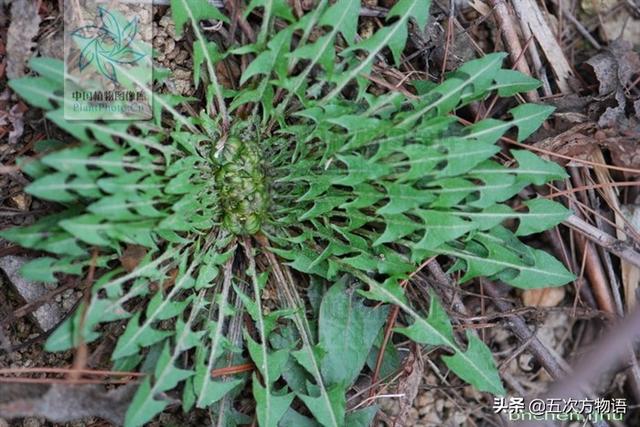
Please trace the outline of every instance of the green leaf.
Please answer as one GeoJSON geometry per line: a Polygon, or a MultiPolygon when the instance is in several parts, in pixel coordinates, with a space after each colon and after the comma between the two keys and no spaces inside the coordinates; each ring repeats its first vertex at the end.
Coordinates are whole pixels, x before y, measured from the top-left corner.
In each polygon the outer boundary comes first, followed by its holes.
{"type": "Polygon", "coordinates": [[[321,396],[315,397],[298,393],[298,397],[302,400],[318,422],[325,427],[334,427],[338,425],[343,425],[343,421],[345,416],[345,407],[346,405],[345,390],[344,386],[338,384],[328,389],[328,398],[333,412],[326,412],[324,399],[321,396]]]}
{"type": "Polygon", "coordinates": [[[60,221],[59,225],[66,231],[78,239],[90,245],[105,246],[110,245],[110,240],[106,234],[107,230],[113,227],[113,224],[103,222],[99,217],[88,214],[75,217],[75,218],[60,221]]]}
{"type": "Polygon", "coordinates": [[[548,160],[544,160],[527,150],[511,150],[512,154],[517,161],[519,166],[514,172],[517,173],[518,180],[522,182],[532,183],[536,185],[541,185],[552,180],[560,180],[564,179],[568,176],[565,170],[557,164],[548,160]]]}
{"type": "MultiPolygon", "coordinates": [[[[247,333],[248,348],[251,356],[262,376],[264,387],[260,385],[256,375],[253,376],[253,391],[257,406],[256,412],[261,426],[277,427],[279,421],[286,411],[294,398],[294,393],[285,394],[286,390],[275,391],[274,384],[281,375],[288,358],[288,351],[285,349],[270,353],[268,346],[268,337],[275,325],[277,313],[273,313],[268,316],[263,315],[262,309],[261,289],[265,286],[267,278],[267,272],[258,277],[253,254],[249,253],[249,274],[253,284],[254,300],[252,301],[237,289],[237,293],[250,314],[256,322],[261,344],[256,343],[247,333]]],[[[244,247],[247,251],[251,249],[248,245],[244,247]]]]}
{"type": "Polygon", "coordinates": [[[500,380],[491,352],[485,344],[475,335],[468,330],[466,334],[468,344],[466,351],[459,351],[451,356],[443,356],[443,359],[448,367],[462,379],[467,382],[472,384],[481,390],[487,391],[495,395],[505,395],[505,391],[500,380]],[[474,363],[468,363],[471,359],[474,363]]]}
{"type": "Polygon", "coordinates": [[[460,77],[452,77],[425,94],[422,98],[425,101],[420,102],[415,110],[410,112],[401,122],[399,126],[405,126],[425,116],[430,112],[435,110],[441,113],[448,112],[457,105],[464,90],[470,86],[473,90],[472,94],[484,94],[484,89],[488,88],[496,72],[500,69],[500,65],[505,57],[506,53],[494,53],[486,55],[482,58],[467,62],[457,71],[455,75],[460,77]]]}
{"type": "Polygon", "coordinates": [[[143,381],[141,385],[134,396],[130,406],[129,407],[125,421],[125,426],[130,427],[143,425],[150,421],[155,415],[161,412],[165,409],[169,402],[165,400],[161,401],[147,398],[151,395],[151,387],[150,380],[147,376],[143,381]],[[135,408],[141,407],[144,403],[144,411],[135,411],[135,408]]]}
{"type": "Polygon", "coordinates": [[[431,345],[443,345],[453,350],[456,357],[452,365],[445,359],[446,365],[456,373],[460,372],[461,377],[481,390],[502,395],[504,391],[499,378],[497,370],[488,349],[479,350],[484,344],[480,341],[473,344],[473,351],[471,351],[471,344],[466,352],[459,348],[454,339],[450,322],[440,304],[432,294],[430,307],[431,311],[427,319],[422,318],[416,311],[407,304],[404,296],[398,294],[402,289],[398,286],[391,288],[387,285],[382,285],[365,275],[356,272],[358,278],[369,285],[372,291],[366,294],[381,301],[397,305],[406,313],[414,319],[414,323],[410,327],[397,329],[400,332],[419,343],[431,345]],[[472,371],[475,375],[467,375],[472,371]],[[478,354],[482,358],[477,358],[478,354]]]}
{"type": "Polygon", "coordinates": [[[153,386],[145,380],[134,396],[133,400],[126,413],[125,426],[135,426],[145,424],[165,408],[169,402],[165,400],[157,400],[156,395],[174,388],[182,381],[194,375],[194,371],[177,367],[176,363],[180,355],[185,351],[197,345],[202,334],[192,332],[191,327],[199,312],[203,307],[202,303],[204,294],[202,291],[194,303],[186,324],[178,322],[177,332],[173,349],[167,341],[163,346],[159,356],[155,363],[153,386]]]}
{"type": "Polygon", "coordinates": [[[512,125],[518,126],[518,134],[517,141],[522,142],[540,127],[540,126],[552,113],[556,107],[536,104],[523,104],[508,111],[513,117],[512,125]]]}
{"type": "Polygon", "coordinates": [[[256,375],[254,374],[252,384],[253,382],[253,397],[255,398],[257,407],[256,409],[259,425],[266,427],[277,427],[279,419],[280,420],[291,404],[295,395],[292,393],[281,395],[269,395],[269,391],[260,385],[260,383],[256,375]]]}
{"type": "Polygon", "coordinates": [[[541,86],[540,81],[518,71],[514,70],[501,69],[497,71],[494,77],[495,84],[492,87],[492,89],[497,89],[499,97],[510,97],[515,95],[518,93],[526,92],[534,90],[541,86]]]}
{"type": "Polygon", "coordinates": [[[540,288],[554,286],[560,286],[574,280],[575,276],[568,271],[557,259],[541,250],[528,248],[528,259],[523,259],[499,238],[480,237],[483,246],[487,252],[483,253],[474,252],[469,245],[466,250],[456,250],[452,248],[445,247],[438,249],[442,253],[452,255],[464,260],[467,267],[465,275],[461,278],[461,282],[480,276],[491,277],[499,273],[512,271],[514,273],[501,278],[506,282],[514,286],[525,289],[540,288]]]}
{"type": "Polygon", "coordinates": [[[141,312],[136,313],[130,320],[123,334],[119,338],[112,355],[112,359],[116,359],[132,355],[138,353],[140,348],[150,346],[174,334],[174,331],[159,330],[154,327],[155,321],[171,319],[179,315],[186,307],[190,301],[179,302],[174,299],[180,292],[193,286],[195,280],[190,276],[195,266],[193,262],[186,271],[183,268],[168,294],[164,296],[158,293],[155,298],[147,307],[144,321],[140,322],[141,312]]]}
{"type": "Polygon", "coordinates": [[[73,264],[71,258],[59,259],[48,257],[42,257],[30,261],[24,264],[20,269],[20,273],[24,278],[28,280],[40,282],[55,283],[57,280],[54,275],[55,273],[80,274],[82,270],[82,264],[73,264]]]}
{"type": "Polygon", "coordinates": [[[9,87],[31,105],[48,110],[54,108],[53,100],[58,105],[62,105],[63,101],[63,97],[54,93],[59,90],[59,86],[48,79],[43,77],[23,77],[18,79],[14,79],[8,82],[9,87]]]}
{"type": "Polygon", "coordinates": [[[347,414],[345,421],[345,425],[351,427],[369,427],[373,421],[375,416],[378,411],[378,406],[370,406],[365,408],[357,410],[347,414]]]}
{"type": "Polygon", "coordinates": [[[455,340],[453,334],[453,330],[449,318],[441,305],[435,297],[431,294],[430,303],[430,311],[426,322],[414,322],[411,326],[403,328],[396,328],[395,331],[403,334],[417,342],[434,346],[455,346],[455,340]]]}
{"type": "Polygon", "coordinates": [[[41,76],[49,80],[60,88],[62,88],[64,81],[64,62],[56,58],[44,57],[33,57],[29,62],[30,68],[41,76]]]}
{"type": "Polygon", "coordinates": [[[419,28],[423,28],[426,24],[431,0],[399,0],[389,12],[387,18],[389,20],[397,18],[393,24],[383,27],[368,38],[342,51],[343,56],[357,50],[366,50],[367,56],[357,61],[355,65],[349,68],[338,77],[335,88],[323,98],[324,102],[335,98],[347,84],[362,73],[368,72],[375,58],[383,48],[387,47],[391,49],[396,65],[400,62],[400,54],[404,47],[408,34],[407,25],[410,18],[415,19],[419,28]]]}
{"type": "Polygon", "coordinates": [[[171,11],[177,37],[182,37],[184,26],[188,21],[193,21],[195,25],[199,25],[199,21],[212,19],[227,22],[229,20],[214,6],[207,2],[203,2],[199,0],[171,0],[171,11]]]}
{"type": "Polygon", "coordinates": [[[364,366],[366,359],[375,339],[386,319],[387,313],[387,307],[375,308],[365,306],[360,298],[356,296],[353,290],[347,290],[345,282],[345,278],[336,283],[326,292],[321,304],[319,318],[319,343],[325,352],[321,365],[322,374],[328,385],[341,384],[349,387],[355,380],[364,366]]]}
{"type": "Polygon", "coordinates": [[[93,182],[84,182],[79,179],[72,179],[70,175],[61,172],[46,175],[29,184],[25,189],[28,193],[45,200],[60,202],[70,202],[75,201],[77,197],[71,191],[79,192],[89,190],[96,190],[99,186],[93,182]]]}
{"type": "Polygon", "coordinates": [[[517,230],[515,234],[518,236],[524,236],[550,229],[566,219],[572,212],[559,203],[543,198],[538,198],[530,200],[525,203],[528,209],[528,213],[519,215],[520,222],[517,230]]]}

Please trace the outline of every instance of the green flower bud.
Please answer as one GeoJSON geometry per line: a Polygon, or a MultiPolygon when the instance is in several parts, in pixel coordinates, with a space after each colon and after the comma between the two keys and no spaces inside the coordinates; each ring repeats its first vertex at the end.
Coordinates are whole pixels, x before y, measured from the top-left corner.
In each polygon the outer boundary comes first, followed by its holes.
{"type": "Polygon", "coordinates": [[[243,141],[236,137],[230,137],[226,142],[221,154],[216,161],[220,163],[215,174],[215,188],[219,198],[222,211],[222,226],[233,234],[253,234],[259,231],[267,211],[266,203],[267,199],[267,188],[263,166],[261,161],[259,147],[255,141],[243,141]]]}

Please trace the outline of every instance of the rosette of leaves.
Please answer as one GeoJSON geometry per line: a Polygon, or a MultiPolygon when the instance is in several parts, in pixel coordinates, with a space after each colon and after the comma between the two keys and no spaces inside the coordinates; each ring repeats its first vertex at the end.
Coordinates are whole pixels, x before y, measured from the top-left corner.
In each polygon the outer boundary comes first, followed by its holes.
{"type": "MultiPolygon", "coordinates": [[[[142,425],[173,403],[180,402],[184,410],[208,407],[219,426],[248,423],[235,400],[248,382],[255,401],[255,416],[260,426],[293,425],[351,426],[369,424],[377,408],[351,410],[345,394],[380,351],[382,329],[389,305],[399,305],[403,314],[397,332],[422,345],[442,347],[442,362],[458,377],[485,392],[505,393],[489,348],[474,333],[458,336],[434,293],[427,313],[410,303],[400,284],[427,258],[438,255],[457,260],[455,268],[463,270],[462,283],[481,275],[522,288],[561,286],[574,278],[554,257],[522,243],[518,238],[550,228],[566,218],[568,211],[552,201],[535,197],[516,210],[507,202],[525,187],[565,178],[564,169],[525,150],[511,150],[512,163],[499,163],[497,140],[515,129],[518,142],[527,139],[553,111],[549,106],[527,104],[516,106],[502,119],[488,118],[468,126],[461,125],[455,113],[471,103],[491,96],[508,97],[537,88],[538,81],[502,66],[505,54],[493,53],[465,64],[439,84],[420,81],[412,97],[395,91],[374,96],[368,76],[379,60],[400,63],[410,27],[425,27],[429,1],[399,0],[386,16],[385,25],[365,40],[357,36],[359,1],[320,1],[310,12],[298,17],[285,0],[255,0],[243,9],[242,18],[261,19],[257,33],[248,32],[246,45],[210,37],[202,31],[202,21],[218,21],[225,29],[238,28],[224,12],[198,0],[172,0],[171,9],[179,37],[189,30],[193,34],[194,85],[203,87],[202,101],[149,91],[155,110],[154,122],[65,121],[62,112],[62,63],[38,57],[30,65],[38,75],[11,81],[11,87],[75,139],[72,144],[50,141],[40,144],[38,157],[21,161],[22,170],[33,178],[28,193],[60,204],[61,209],[30,226],[5,230],[2,237],[49,255],[29,263],[22,272],[30,278],[53,282],[62,274],[85,275],[92,266],[97,270],[88,301],[47,340],[46,349],[55,352],[98,340],[106,333],[119,335],[111,356],[114,370],[138,369],[146,373],[126,415],[126,425],[142,425]],[[216,73],[228,60],[247,64],[234,90],[222,86],[216,73]],[[254,364],[253,373],[221,376],[212,374],[246,364],[254,364]],[[118,262],[132,248],[146,248],[134,262],[118,262]],[[276,297],[280,310],[266,309],[265,290],[276,297]],[[508,220],[517,220],[515,231],[501,225],[508,220]]],[[[397,356],[392,346],[384,350],[390,365],[397,356]]]]}

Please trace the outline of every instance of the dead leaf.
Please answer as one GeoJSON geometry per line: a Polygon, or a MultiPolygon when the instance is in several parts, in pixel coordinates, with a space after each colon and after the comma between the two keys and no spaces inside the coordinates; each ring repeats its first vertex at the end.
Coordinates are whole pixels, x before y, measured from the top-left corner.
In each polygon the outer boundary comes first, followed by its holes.
{"type": "Polygon", "coordinates": [[[14,207],[22,211],[28,211],[32,201],[31,196],[25,193],[19,193],[9,198],[9,204],[14,207]]]}
{"type": "Polygon", "coordinates": [[[116,425],[122,425],[124,421],[124,416],[138,384],[130,384],[108,391],[102,386],[95,385],[43,384],[0,384],[0,417],[8,419],[27,417],[44,417],[54,423],[65,423],[88,417],[98,417],[109,421],[116,425]]]}
{"type": "Polygon", "coordinates": [[[138,245],[128,245],[125,249],[119,260],[123,268],[129,273],[135,270],[147,253],[147,249],[145,247],[138,245]]]}
{"type": "Polygon", "coordinates": [[[230,59],[225,61],[219,62],[215,65],[216,71],[220,84],[225,88],[230,89],[234,89],[234,82],[239,81],[241,71],[237,63],[230,59]]]}
{"type": "MultiPolygon", "coordinates": [[[[578,159],[588,160],[591,156],[591,152],[598,147],[597,143],[594,139],[593,134],[596,126],[592,123],[584,123],[573,126],[568,130],[552,137],[536,142],[533,146],[547,151],[578,159]]],[[[548,156],[543,154],[542,157],[559,163],[564,166],[568,161],[562,159],[548,156]]]]}
{"type": "Polygon", "coordinates": [[[633,91],[626,89],[631,87],[639,75],[640,65],[640,55],[633,50],[633,43],[623,40],[616,40],[604,51],[594,56],[585,62],[582,67],[598,85],[598,96],[595,106],[603,107],[593,111],[598,118],[598,125],[602,128],[615,128],[629,129],[638,126],[637,120],[640,116],[632,117],[627,117],[627,102],[635,103],[633,91]]]}
{"type": "Polygon", "coordinates": [[[409,372],[400,379],[397,388],[398,393],[403,395],[399,400],[400,409],[395,421],[397,426],[405,426],[407,416],[412,407],[418,393],[424,372],[424,363],[420,354],[419,351],[413,351],[409,354],[405,369],[409,372]]]}
{"type": "Polygon", "coordinates": [[[552,287],[554,288],[527,289],[522,293],[521,298],[524,305],[530,307],[555,307],[563,301],[565,295],[565,291],[564,287],[552,287]]]}
{"type": "Polygon", "coordinates": [[[620,38],[631,42],[640,40],[640,18],[636,17],[626,8],[622,7],[617,11],[613,13],[605,13],[601,15],[601,30],[605,39],[610,40],[614,40],[620,38]]]}
{"type": "Polygon", "coordinates": [[[33,45],[32,40],[38,33],[39,26],[41,19],[38,13],[38,2],[31,0],[15,0],[12,2],[10,23],[7,35],[7,63],[6,72],[8,77],[12,79],[23,76],[26,64],[31,56],[31,52],[33,45]]]}
{"type": "Polygon", "coordinates": [[[7,118],[8,122],[12,125],[12,129],[9,133],[9,144],[16,144],[22,135],[24,131],[24,127],[23,110],[20,106],[20,104],[16,104],[11,108],[7,114],[7,118]]]}
{"type": "MultiPolygon", "coordinates": [[[[603,142],[603,145],[608,148],[611,155],[611,160],[614,165],[627,168],[636,169],[640,169],[640,145],[637,138],[609,138],[603,142]]],[[[628,175],[632,175],[629,172],[628,175]]]]}

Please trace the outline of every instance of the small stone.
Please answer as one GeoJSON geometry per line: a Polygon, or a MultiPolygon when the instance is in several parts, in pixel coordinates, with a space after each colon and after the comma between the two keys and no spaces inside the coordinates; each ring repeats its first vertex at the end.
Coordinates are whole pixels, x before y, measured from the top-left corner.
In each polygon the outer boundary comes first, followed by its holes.
{"type": "Polygon", "coordinates": [[[179,53],[180,52],[178,49],[174,49],[170,51],[169,51],[165,57],[166,60],[168,60],[176,62],[175,59],[175,58],[179,53]]]}
{"type": "Polygon", "coordinates": [[[142,24],[147,24],[150,20],[150,14],[148,10],[144,9],[139,11],[139,15],[140,21],[142,24]]]}
{"type": "Polygon", "coordinates": [[[530,372],[533,368],[533,357],[531,354],[527,353],[523,353],[518,356],[518,364],[521,370],[525,372],[530,372]]]}
{"type": "Polygon", "coordinates": [[[65,298],[62,303],[62,307],[65,312],[67,312],[71,310],[74,306],[77,300],[77,298],[65,298]]]}
{"type": "Polygon", "coordinates": [[[463,392],[463,396],[468,399],[474,399],[478,401],[482,400],[482,394],[474,387],[469,385],[464,387],[463,392]]]}
{"type": "Polygon", "coordinates": [[[552,307],[556,306],[562,302],[565,296],[565,287],[549,287],[551,288],[528,289],[523,292],[521,297],[524,305],[530,307],[552,307]]]}
{"type": "Polygon", "coordinates": [[[31,197],[28,195],[24,193],[20,193],[10,198],[10,204],[14,207],[18,209],[23,211],[27,211],[29,208],[31,204],[31,197]]]}
{"type": "Polygon", "coordinates": [[[24,418],[23,423],[22,422],[23,427],[39,427],[43,425],[43,423],[40,419],[32,417],[24,418]]]}
{"type": "MultiPolygon", "coordinates": [[[[42,283],[26,281],[20,273],[20,269],[28,260],[27,258],[14,256],[5,256],[0,259],[0,267],[5,273],[9,281],[24,300],[28,303],[38,300],[44,297],[48,292],[42,283]]],[[[33,312],[34,317],[40,328],[44,331],[52,330],[62,319],[62,314],[58,306],[48,301],[33,312]]]]}
{"type": "Polygon", "coordinates": [[[186,51],[181,49],[175,59],[175,62],[181,64],[185,63],[189,57],[189,53],[186,51]]]}
{"type": "Polygon", "coordinates": [[[467,422],[468,415],[462,412],[455,412],[452,417],[452,421],[456,424],[462,426],[462,425],[466,425],[466,420],[467,422]]]}
{"type": "Polygon", "coordinates": [[[419,418],[419,414],[416,408],[413,407],[409,409],[408,418],[412,420],[416,420],[419,418]]]}
{"type": "Polygon", "coordinates": [[[418,397],[416,401],[416,406],[421,408],[426,406],[429,405],[429,398],[426,393],[419,396],[418,397]]]}

